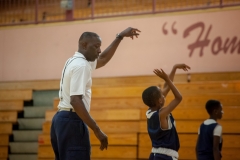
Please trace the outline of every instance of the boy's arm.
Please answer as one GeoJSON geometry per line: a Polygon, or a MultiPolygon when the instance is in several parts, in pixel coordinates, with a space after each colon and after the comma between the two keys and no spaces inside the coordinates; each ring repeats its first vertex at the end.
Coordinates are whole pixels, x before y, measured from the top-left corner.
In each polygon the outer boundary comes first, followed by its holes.
{"type": "Polygon", "coordinates": [[[199,141],[199,135],[198,135],[196,147],[195,148],[196,160],[198,160],[197,148],[199,141]]]}
{"type": "Polygon", "coordinates": [[[121,41],[124,37],[131,37],[133,40],[133,38],[135,35],[137,39],[139,34],[138,32],[142,32],[141,31],[135,28],[128,27],[128,28],[124,30],[119,34],[119,38],[116,37],[114,41],[100,54],[97,60],[97,64],[96,69],[100,68],[101,67],[102,67],[108,63],[114,54],[121,41]]]}
{"type": "MultiPolygon", "coordinates": [[[[191,68],[187,65],[185,64],[177,64],[173,66],[172,70],[169,75],[169,79],[173,82],[176,70],[179,69],[183,69],[185,71],[189,71],[187,70],[191,68]]],[[[168,93],[170,90],[170,89],[165,81],[164,85],[163,92],[162,92],[165,97],[166,97],[168,93]]]]}
{"type": "Polygon", "coordinates": [[[161,109],[160,113],[159,111],[160,118],[166,120],[166,118],[176,107],[181,101],[182,99],[182,95],[180,93],[169,78],[167,74],[161,69],[161,71],[157,69],[155,69],[154,72],[156,75],[165,80],[165,81],[173,93],[175,98],[176,99],[172,100],[168,106],[161,109]]]}
{"type": "Polygon", "coordinates": [[[221,156],[219,155],[221,155],[219,150],[220,136],[215,136],[214,134],[213,145],[213,150],[214,160],[221,160],[221,156]]]}

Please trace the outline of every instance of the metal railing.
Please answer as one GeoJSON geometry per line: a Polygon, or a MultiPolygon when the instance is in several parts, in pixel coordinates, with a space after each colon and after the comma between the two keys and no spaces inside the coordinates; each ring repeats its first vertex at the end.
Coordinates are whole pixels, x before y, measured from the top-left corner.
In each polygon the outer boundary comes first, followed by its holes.
{"type": "Polygon", "coordinates": [[[33,24],[55,22],[67,21],[87,19],[91,19],[111,17],[124,16],[136,15],[145,14],[150,14],[181,11],[201,9],[215,8],[219,8],[233,6],[240,6],[240,0],[71,0],[73,3],[72,9],[68,10],[61,7],[61,2],[65,0],[0,0],[0,26],[20,25],[25,24],[33,24]]]}

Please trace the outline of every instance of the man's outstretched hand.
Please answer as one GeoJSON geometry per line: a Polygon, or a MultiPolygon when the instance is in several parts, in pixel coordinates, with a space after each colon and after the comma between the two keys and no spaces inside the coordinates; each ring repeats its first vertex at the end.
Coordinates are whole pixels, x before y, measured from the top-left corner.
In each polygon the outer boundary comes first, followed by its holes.
{"type": "Polygon", "coordinates": [[[119,35],[123,37],[131,37],[133,40],[135,36],[137,39],[139,35],[139,32],[142,32],[136,28],[128,27],[128,28],[122,31],[119,35]]]}

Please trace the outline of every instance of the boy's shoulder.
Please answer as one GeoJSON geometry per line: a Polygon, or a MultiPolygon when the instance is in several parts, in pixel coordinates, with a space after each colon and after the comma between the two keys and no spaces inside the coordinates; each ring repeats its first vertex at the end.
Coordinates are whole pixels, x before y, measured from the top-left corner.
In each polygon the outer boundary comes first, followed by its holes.
{"type": "MultiPolygon", "coordinates": [[[[149,120],[153,115],[157,114],[158,115],[160,111],[161,110],[151,111],[151,109],[148,109],[146,112],[146,116],[149,120]]],[[[170,118],[174,120],[172,113],[171,113],[167,116],[170,118]]]]}
{"type": "Polygon", "coordinates": [[[205,129],[209,130],[209,129],[213,131],[213,135],[215,135],[220,136],[222,133],[222,126],[214,120],[212,119],[208,119],[204,121],[200,126],[198,130],[198,134],[200,134],[201,130],[205,128],[205,129]],[[207,127],[208,126],[210,127],[207,127]]]}
{"type": "Polygon", "coordinates": [[[216,123],[218,122],[213,119],[207,119],[201,124],[208,125],[214,124],[219,125],[221,124],[216,123]]]}
{"type": "Polygon", "coordinates": [[[157,111],[151,111],[151,109],[148,109],[146,112],[146,116],[149,120],[154,114],[154,113],[158,113],[158,109],[157,111]]]}

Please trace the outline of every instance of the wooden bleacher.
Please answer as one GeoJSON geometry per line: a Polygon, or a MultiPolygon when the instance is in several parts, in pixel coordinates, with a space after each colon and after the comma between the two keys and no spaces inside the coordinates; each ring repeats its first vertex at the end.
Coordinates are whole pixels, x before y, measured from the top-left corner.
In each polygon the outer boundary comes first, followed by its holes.
{"type": "Polygon", "coordinates": [[[0,113],[0,122],[5,122],[16,123],[17,121],[17,111],[3,111],[1,112],[0,113]]]}
{"type": "Polygon", "coordinates": [[[31,100],[32,98],[32,90],[0,90],[0,101],[1,101],[4,100],[2,101],[8,100],[6,101],[17,100],[31,100]]]}
{"type": "Polygon", "coordinates": [[[11,101],[5,100],[1,100],[0,103],[0,111],[22,111],[23,109],[23,100],[9,100],[11,101]]]}
{"type": "Polygon", "coordinates": [[[6,160],[8,157],[8,151],[9,139],[9,135],[12,134],[12,123],[10,122],[1,122],[0,120],[0,159],[4,159],[6,160]]]}
{"type": "Polygon", "coordinates": [[[0,160],[6,160],[8,156],[8,151],[9,139],[9,135],[7,134],[1,134],[0,132],[0,160]]]}
{"type": "Polygon", "coordinates": [[[59,87],[59,80],[55,80],[53,81],[35,81],[13,82],[0,82],[0,160],[5,160],[8,158],[9,142],[9,136],[12,135],[13,127],[13,125],[17,123],[17,118],[18,112],[19,112],[23,111],[24,103],[24,101],[27,101],[32,100],[32,91],[35,90],[46,90],[50,88],[51,89],[58,89],[59,87]]]}
{"type": "MultiPolygon", "coordinates": [[[[95,8],[94,13],[95,17],[100,16],[116,15],[123,14],[130,14],[134,13],[151,12],[152,10],[152,1],[127,0],[123,1],[121,0],[117,0],[113,1],[109,0],[99,1],[95,1],[95,8]]],[[[0,24],[8,24],[21,23],[28,22],[35,22],[35,17],[34,13],[35,5],[34,3],[23,4],[21,5],[18,3],[14,4],[14,2],[11,6],[10,11],[4,8],[0,8],[0,15],[4,15],[0,19],[0,24]],[[29,9],[31,10],[29,13],[29,9]]],[[[60,1],[48,1],[47,3],[44,1],[38,1],[38,21],[43,23],[49,21],[58,21],[65,20],[66,16],[65,15],[65,10],[60,7],[60,1]],[[45,21],[43,17],[44,12],[45,14],[45,21]]],[[[184,1],[180,2],[176,1],[167,1],[163,2],[156,2],[156,10],[162,10],[175,9],[187,7],[205,6],[208,4],[207,1],[195,1],[191,3],[184,1]]],[[[87,1],[75,1],[74,14],[75,19],[87,18],[91,18],[91,7],[88,8],[87,1]]]]}
{"type": "Polygon", "coordinates": [[[23,109],[23,101],[26,100],[31,100],[32,98],[32,90],[26,89],[27,88],[20,90],[14,90],[10,88],[4,88],[1,81],[0,92],[0,159],[3,160],[7,160],[8,156],[9,144],[9,137],[12,133],[13,125],[17,123],[17,118],[18,112],[22,111],[23,109]]]}
{"type": "MultiPolygon", "coordinates": [[[[104,132],[108,135],[109,141],[109,146],[107,151],[99,151],[99,142],[90,129],[90,136],[92,147],[92,160],[102,159],[113,160],[134,160],[138,158],[147,159],[151,149],[150,139],[149,139],[146,128],[146,120],[145,113],[147,108],[143,103],[141,97],[141,93],[147,86],[154,85],[163,85],[163,81],[155,76],[141,76],[137,77],[98,78],[93,79],[91,110],[90,113],[104,132]]],[[[240,158],[237,154],[240,148],[240,118],[238,114],[240,110],[240,73],[236,72],[230,73],[205,73],[191,74],[191,80],[188,84],[186,74],[178,74],[175,78],[175,84],[183,95],[183,100],[173,113],[176,120],[177,129],[179,134],[181,146],[179,153],[180,155],[180,160],[191,160],[195,159],[195,154],[194,150],[196,142],[198,127],[208,116],[204,108],[205,103],[209,99],[219,99],[223,105],[224,114],[223,119],[219,122],[223,127],[223,160],[229,160],[228,157],[235,160],[240,160],[240,158]]],[[[59,80],[54,80],[50,81],[36,81],[14,82],[0,82],[0,159],[6,159],[8,151],[9,134],[12,134],[12,124],[15,123],[15,117],[17,112],[22,110],[23,106],[23,101],[32,99],[32,90],[46,90],[59,89],[59,80]]],[[[46,120],[43,126],[43,131],[39,138],[39,147],[38,154],[39,160],[53,160],[54,156],[50,142],[50,128],[53,115],[57,112],[58,98],[54,99],[54,105],[52,110],[46,112],[46,120]]],[[[166,100],[166,104],[174,97],[170,92],[166,100]]]]}
{"type": "MultiPolygon", "coordinates": [[[[239,98],[239,81],[237,81],[238,74],[235,74],[235,78],[229,75],[227,76],[220,75],[223,79],[217,79],[217,73],[212,78],[210,74],[204,78],[200,76],[192,76],[196,81],[191,80],[191,83],[186,83],[186,77],[182,75],[178,76],[176,85],[184,96],[183,102],[179,106],[173,113],[177,121],[177,126],[182,147],[180,151],[181,159],[195,159],[195,154],[194,149],[196,142],[198,128],[204,119],[209,118],[204,108],[206,101],[211,98],[219,99],[222,102],[225,113],[222,121],[220,121],[224,129],[224,142],[227,140],[226,149],[223,153],[227,156],[233,157],[234,153],[240,148],[240,144],[236,142],[232,145],[232,141],[240,139],[240,131],[238,114],[240,110],[239,106],[240,102],[239,98]]],[[[110,78],[94,79],[92,91],[93,91],[93,97],[91,107],[91,114],[106,133],[108,132],[109,139],[109,144],[117,145],[114,140],[111,133],[115,130],[122,134],[128,131],[132,131],[137,130],[139,140],[137,150],[137,158],[147,159],[151,148],[148,135],[147,134],[145,116],[146,107],[142,103],[140,96],[143,89],[150,84],[147,79],[155,85],[162,85],[162,82],[154,78],[144,77],[139,78],[135,77],[127,77],[125,78],[110,78]],[[119,114],[124,114],[125,110],[127,113],[129,109],[135,109],[135,112],[140,113],[140,121],[137,123],[129,121],[124,123],[117,121],[119,114]],[[145,145],[147,140],[149,142],[149,146],[145,145]],[[119,108],[122,112],[118,114],[119,108]],[[126,126],[131,128],[125,128],[126,126]]],[[[50,145],[49,136],[49,130],[51,123],[51,118],[56,111],[56,107],[58,103],[58,99],[55,99],[54,104],[54,110],[46,112],[46,122],[43,127],[43,134],[39,138],[45,148],[47,144],[50,145]]],[[[91,142],[94,147],[98,142],[93,134],[91,134],[91,142]]],[[[170,101],[173,97],[170,93],[165,103],[170,101]]],[[[93,153],[93,158],[105,158],[98,155],[93,153]]],[[[111,155],[102,154],[107,158],[111,158],[111,155]]],[[[53,158],[53,153],[47,158],[53,158]]],[[[133,155],[136,152],[132,151],[133,155]]],[[[132,113],[129,111],[128,115],[132,113]]],[[[114,147],[110,145],[109,147],[114,147]]]]}
{"type": "MultiPolygon", "coordinates": [[[[153,7],[152,0],[146,0],[142,1],[136,0],[127,0],[123,1],[119,0],[111,1],[113,0],[104,0],[100,1],[95,1],[95,8],[94,12],[95,16],[105,16],[112,15],[127,14],[138,13],[151,12],[153,7]]],[[[165,11],[181,9],[195,7],[195,8],[200,7],[210,7],[219,5],[220,1],[212,1],[206,0],[196,1],[198,0],[186,1],[173,0],[169,1],[156,1],[155,11],[165,11]]],[[[74,9],[75,16],[73,17],[79,18],[90,17],[91,13],[91,8],[86,6],[86,0],[84,4],[84,2],[76,2],[75,7],[76,5],[75,11],[74,9]]],[[[230,3],[234,2],[233,0],[224,0],[224,4],[230,3]]],[[[235,1],[235,2],[239,2],[240,1],[235,1]]]]}
{"type": "MultiPolygon", "coordinates": [[[[103,0],[99,1],[95,1],[95,5],[94,14],[95,17],[102,16],[109,16],[129,14],[138,13],[148,13],[152,12],[152,0],[146,0],[142,1],[136,0],[124,0],[126,1],[118,0],[103,0]]],[[[34,23],[35,19],[34,13],[35,5],[34,3],[26,3],[28,4],[21,3],[17,3],[19,4],[14,4],[6,9],[6,7],[0,7],[0,24],[6,24],[23,23],[27,22],[34,23]]],[[[48,1],[44,1],[38,0],[38,23],[44,23],[50,21],[62,21],[66,19],[65,13],[64,9],[60,8],[60,0],[48,1]],[[45,18],[42,17],[45,13],[45,18]]],[[[196,0],[188,1],[170,0],[172,1],[163,1],[165,2],[156,1],[155,11],[164,11],[184,9],[188,9],[192,7],[196,8],[199,7],[206,7],[219,6],[220,2],[219,0],[217,1],[202,0],[200,1],[196,0]]],[[[74,14],[74,19],[82,19],[91,18],[91,8],[88,4],[88,0],[82,0],[80,1],[75,1],[74,14]]],[[[240,0],[224,0],[222,4],[235,4],[240,2],[240,0]]]]}

